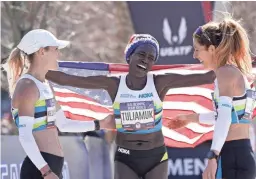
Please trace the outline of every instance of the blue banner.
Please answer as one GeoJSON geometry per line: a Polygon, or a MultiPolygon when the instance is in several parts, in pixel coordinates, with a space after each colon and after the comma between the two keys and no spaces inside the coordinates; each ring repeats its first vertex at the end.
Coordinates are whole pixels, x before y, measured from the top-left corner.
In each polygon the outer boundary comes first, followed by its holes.
{"type": "Polygon", "coordinates": [[[169,179],[201,179],[202,177],[202,173],[207,164],[207,162],[206,155],[210,148],[210,142],[206,142],[194,148],[168,148],[169,161],[168,165],[169,169],[169,179]]]}
{"type": "Polygon", "coordinates": [[[131,17],[134,27],[136,33],[147,33],[153,35],[158,41],[160,45],[160,56],[157,64],[193,64],[199,62],[193,58],[193,46],[192,35],[196,28],[201,25],[205,24],[204,12],[200,1],[196,2],[189,1],[183,2],[174,1],[170,2],[160,2],[158,1],[152,2],[128,1],[131,17]]]}

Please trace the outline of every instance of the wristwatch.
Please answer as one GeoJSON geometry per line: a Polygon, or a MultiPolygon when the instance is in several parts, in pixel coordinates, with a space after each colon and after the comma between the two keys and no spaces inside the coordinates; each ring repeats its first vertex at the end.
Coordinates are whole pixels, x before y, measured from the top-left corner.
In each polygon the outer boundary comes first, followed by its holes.
{"type": "Polygon", "coordinates": [[[214,151],[210,150],[207,154],[207,157],[209,160],[214,159],[218,160],[219,156],[220,155],[217,155],[214,151]]]}
{"type": "Polygon", "coordinates": [[[100,130],[100,125],[99,120],[94,120],[95,126],[95,130],[100,130]]]}
{"type": "Polygon", "coordinates": [[[47,176],[51,173],[52,173],[52,170],[50,169],[42,175],[43,178],[47,176]]]}

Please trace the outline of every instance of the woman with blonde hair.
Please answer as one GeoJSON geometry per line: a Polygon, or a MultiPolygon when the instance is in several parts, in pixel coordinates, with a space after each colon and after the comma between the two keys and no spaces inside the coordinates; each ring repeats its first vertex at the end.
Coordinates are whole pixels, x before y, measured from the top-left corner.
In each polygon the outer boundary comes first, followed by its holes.
{"type": "Polygon", "coordinates": [[[19,44],[12,52],[7,62],[8,69],[7,74],[9,82],[10,93],[12,100],[12,114],[19,131],[19,140],[27,156],[23,162],[21,169],[20,178],[23,179],[38,179],[42,178],[49,179],[56,179],[60,178],[64,160],[64,155],[59,141],[57,128],[62,132],[84,132],[101,128],[115,128],[114,120],[92,121],[74,121],[66,118],[64,113],[54,99],[54,95],[48,83],[45,79],[45,76],[48,70],[53,70],[58,68],[57,60],[59,56],[59,49],[66,47],[69,42],[67,41],[58,40],[53,34],[48,31],[41,29],[37,29],[29,32],[24,36],[19,44]]]}
{"type": "Polygon", "coordinates": [[[214,70],[216,75],[215,86],[213,96],[215,111],[210,113],[183,115],[178,116],[169,122],[169,127],[174,128],[182,127],[191,122],[195,122],[203,124],[215,124],[211,148],[207,155],[208,160],[208,164],[203,174],[203,179],[213,179],[217,178],[234,179],[255,179],[256,173],[256,164],[250,140],[249,132],[252,121],[250,113],[251,109],[247,110],[253,104],[248,90],[250,87],[246,77],[251,75],[252,64],[249,47],[249,41],[245,29],[236,21],[231,18],[225,18],[221,23],[211,22],[197,28],[193,36],[194,50],[194,58],[197,58],[207,69],[214,70]]]}

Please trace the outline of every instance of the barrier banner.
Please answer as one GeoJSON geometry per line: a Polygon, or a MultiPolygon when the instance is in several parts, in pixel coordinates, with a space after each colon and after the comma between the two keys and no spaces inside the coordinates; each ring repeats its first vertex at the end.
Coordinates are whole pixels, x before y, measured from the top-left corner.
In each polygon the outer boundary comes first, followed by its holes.
{"type": "MultiPolygon", "coordinates": [[[[199,179],[203,169],[205,167],[206,163],[205,157],[210,145],[209,143],[204,143],[195,148],[184,148],[186,149],[178,148],[168,148],[169,161],[169,178],[174,179],[199,179]]],[[[89,179],[89,169],[92,168],[88,166],[88,153],[86,148],[84,142],[81,137],[73,136],[61,136],[60,139],[64,152],[65,158],[65,163],[63,169],[63,179],[89,179]]],[[[25,154],[20,144],[17,136],[1,136],[1,179],[19,179],[20,168],[23,160],[25,156],[25,154]]]]}
{"type": "MultiPolygon", "coordinates": [[[[87,162],[87,151],[84,144],[82,138],[75,136],[61,136],[60,141],[64,150],[65,160],[62,173],[63,175],[63,179],[88,179],[87,175],[89,173],[88,169],[89,169],[87,162]]],[[[26,155],[21,145],[20,144],[17,136],[1,136],[1,179],[19,179],[20,169],[22,162],[26,155]]]]}
{"type": "Polygon", "coordinates": [[[206,142],[194,148],[168,148],[168,154],[169,158],[168,165],[169,179],[201,179],[202,177],[201,175],[207,164],[207,162],[206,155],[210,148],[210,142],[206,142]]]}
{"type": "MultiPolygon", "coordinates": [[[[210,148],[211,142],[212,141],[208,141],[201,144],[194,148],[167,148],[169,158],[168,163],[168,167],[169,179],[202,179],[201,175],[207,163],[206,155],[210,148]]],[[[94,179],[89,175],[90,171],[89,170],[96,167],[89,167],[89,163],[88,152],[85,146],[84,142],[81,137],[75,136],[61,136],[60,139],[64,152],[65,158],[65,162],[63,168],[63,179],[94,179]]],[[[20,168],[23,160],[25,156],[25,154],[20,144],[17,136],[5,136],[1,136],[1,179],[19,179],[20,168]]],[[[112,167],[107,166],[105,172],[112,167]]],[[[107,176],[102,173],[103,178],[107,176]]],[[[98,152],[96,148],[94,152],[98,152]]],[[[102,172],[101,170],[96,172],[102,172]]],[[[114,162],[109,162],[112,164],[114,162]]]]}

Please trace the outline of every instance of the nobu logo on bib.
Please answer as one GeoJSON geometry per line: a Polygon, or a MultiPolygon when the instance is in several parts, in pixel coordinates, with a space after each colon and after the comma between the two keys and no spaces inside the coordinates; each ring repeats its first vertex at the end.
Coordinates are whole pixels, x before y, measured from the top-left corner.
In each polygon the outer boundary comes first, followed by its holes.
{"type": "Polygon", "coordinates": [[[139,102],[133,102],[121,103],[120,106],[120,111],[122,127],[126,130],[132,130],[147,129],[154,128],[155,123],[154,122],[154,105],[153,101],[143,101],[139,102]]]}

